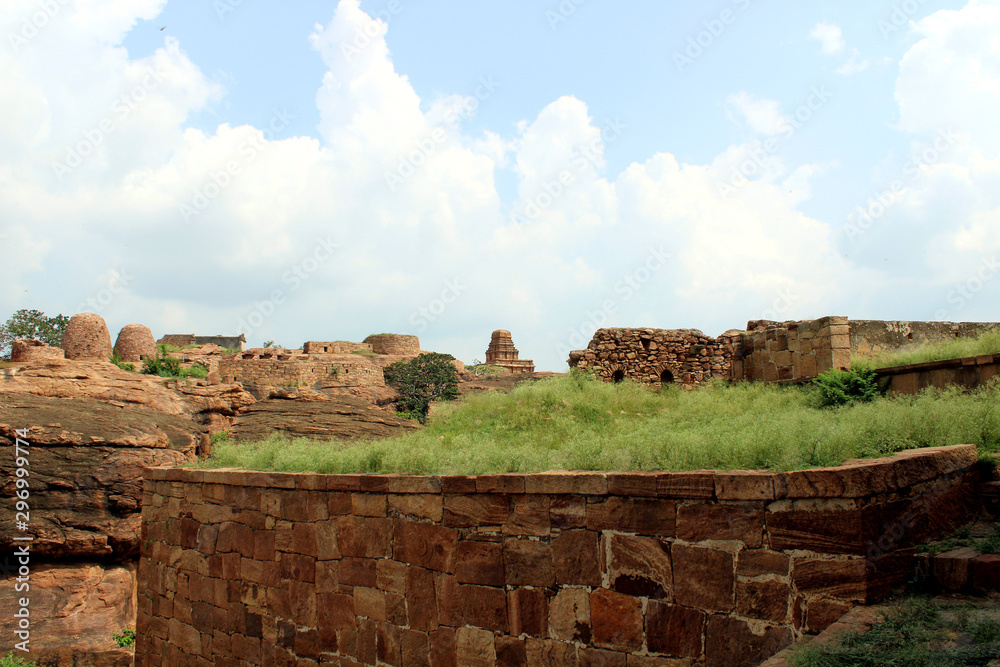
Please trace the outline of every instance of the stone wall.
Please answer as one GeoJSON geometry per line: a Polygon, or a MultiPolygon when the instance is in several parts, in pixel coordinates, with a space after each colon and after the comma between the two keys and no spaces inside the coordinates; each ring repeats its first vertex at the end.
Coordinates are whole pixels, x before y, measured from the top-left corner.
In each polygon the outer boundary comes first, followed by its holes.
{"type": "Polygon", "coordinates": [[[943,388],[949,385],[956,385],[967,388],[975,388],[983,385],[1000,374],[1000,354],[992,354],[884,368],[876,371],[879,387],[889,393],[908,394],[915,394],[920,390],[927,387],[943,388]]]}
{"type": "Polygon", "coordinates": [[[136,664],[334,665],[632,665],[697,664],[731,667],[757,664],[804,633],[818,633],[855,605],[882,599],[912,575],[913,543],[939,535],[965,520],[973,512],[976,448],[967,445],[913,451],[841,467],[778,474],[758,471],[666,473],[561,473],[460,476],[327,475],[156,468],[145,474],[138,596],[136,664]]]}
{"type": "Polygon", "coordinates": [[[675,382],[687,386],[700,384],[714,377],[730,378],[733,355],[733,337],[725,335],[717,339],[709,337],[696,329],[609,328],[597,330],[586,350],[572,352],[569,359],[570,368],[591,369],[604,379],[610,381],[626,379],[658,385],[664,382],[675,382]]]}
{"type": "Polygon", "coordinates": [[[367,343],[359,343],[343,341],[335,341],[325,342],[309,341],[303,344],[302,351],[306,354],[348,354],[357,351],[372,351],[372,346],[367,343]]]}
{"type": "Polygon", "coordinates": [[[235,349],[244,350],[246,347],[246,338],[244,333],[237,336],[199,336],[192,334],[167,334],[158,339],[156,344],[165,344],[177,347],[184,347],[188,345],[199,345],[214,344],[227,349],[235,349]]]}
{"type": "Polygon", "coordinates": [[[814,320],[781,323],[762,321],[748,323],[748,331],[740,334],[732,366],[732,379],[771,382],[808,380],[832,368],[845,369],[850,368],[850,344],[849,325],[846,317],[829,316],[814,320]]]}
{"type": "Polygon", "coordinates": [[[853,352],[866,353],[891,350],[928,343],[936,343],[951,340],[957,337],[976,338],[987,331],[1000,329],[1000,323],[988,323],[966,322],[959,323],[943,322],[850,320],[850,347],[853,352]]]}
{"type": "Polygon", "coordinates": [[[219,372],[222,383],[238,383],[252,393],[261,393],[267,388],[294,386],[299,387],[385,387],[383,372],[379,367],[362,356],[353,354],[309,356],[289,351],[279,351],[288,353],[277,353],[271,358],[255,358],[245,359],[239,356],[224,358],[219,361],[219,372]]]}
{"type": "Polygon", "coordinates": [[[377,354],[389,355],[416,356],[420,354],[420,345],[418,337],[411,335],[389,334],[373,334],[365,338],[364,343],[371,345],[371,350],[377,354]]]}

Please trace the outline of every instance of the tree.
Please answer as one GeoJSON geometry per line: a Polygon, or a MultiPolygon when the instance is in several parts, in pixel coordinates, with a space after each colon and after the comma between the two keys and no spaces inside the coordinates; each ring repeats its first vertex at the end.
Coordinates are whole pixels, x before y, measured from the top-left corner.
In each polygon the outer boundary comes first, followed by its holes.
{"type": "Polygon", "coordinates": [[[397,390],[402,397],[397,404],[401,411],[424,423],[431,400],[451,400],[457,397],[457,372],[452,362],[454,356],[438,353],[425,353],[407,362],[397,362],[387,367],[384,372],[386,383],[397,390]]]}
{"type": "Polygon", "coordinates": [[[59,346],[70,318],[61,314],[50,318],[46,317],[44,313],[37,310],[21,309],[14,313],[5,324],[0,325],[0,356],[8,357],[11,353],[11,346],[14,339],[19,338],[38,339],[52,346],[59,346]]]}

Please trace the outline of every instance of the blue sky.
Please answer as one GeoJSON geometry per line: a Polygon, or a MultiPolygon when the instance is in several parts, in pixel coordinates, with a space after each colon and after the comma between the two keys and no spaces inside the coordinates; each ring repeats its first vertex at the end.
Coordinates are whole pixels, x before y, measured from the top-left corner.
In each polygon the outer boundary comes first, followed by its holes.
{"type": "Polygon", "coordinates": [[[250,343],[361,338],[382,331],[418,334],[425,348],[482,360],[492,329],[509,328],[522,355],[544,370],[563,370],[568,350],[585,346],[596,326],[694,327],[715,335],[753,319],[805,319],[831,314],[878,319],[998,320],[995,253],[1000,249],[1000,133],[994,120],[1000,97],[1000,2],[767,3],[751,0],[706,3],[508,2],[237,2],[14,0],[0,10],[0,245],[9,259],[0,289],[0,317],[24,307],[64,313],[99,312],[112,330],[139,321],[162,333],[247,333],[250,343]]]}

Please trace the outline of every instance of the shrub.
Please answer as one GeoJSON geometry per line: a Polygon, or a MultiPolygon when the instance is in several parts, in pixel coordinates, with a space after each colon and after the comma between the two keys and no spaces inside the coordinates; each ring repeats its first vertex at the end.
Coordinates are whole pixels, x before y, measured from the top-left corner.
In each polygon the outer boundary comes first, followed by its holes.
{"type": "Polygon", "coordinates": [[[121,369],[126,371],[133,372],[135,371],[135,367],[134,363],[122,361],[117,350],[114,350],[110,359],[110,361],[121,369]]]}
{"type": "Polygon", "coordinates": [[[143,357],[144,367],[142,373],[164,377],[177,377],[181,375],[181,360],[167,356],[164,347],[160,347],[159,351],[156,357],[143,357]]]}
{"type": "Polygon", "coordinates": [[[0,667],[37,667],[37,662],[30,662],[14,655],[12,651],[5,656],[0,656],[0,667]]]}
{"type": "Polygon", "coordinates": [[[833,369],[821,374],[813,380],[813,384],[819,389],[821,407],[830,407],[871,401],[882,395],[876,381],[876,371],[870,367],[862,365],[852,365],[851,370],[843,370],[833,369]]]}
{"type": "Polygon", "coordinates": [[[449,354],[433,353],[424,353],[407,362],[397,362],[387,367],[384,372],[386,383],[396,389],[402,396],[397,404],[401,413],[407,413],[417,418],[421,423],[425,422],[431,400],[451,400],[457,397],[457,372],[451,361],[455,358],[449,354]]]}
{"type": "Polygon", "coordinates": [[[118,647],[130,647],[134,645],[136,637],[136,633],[135,630],[127,628],[120,633],[113,634],[113,639],[118,647]]]}

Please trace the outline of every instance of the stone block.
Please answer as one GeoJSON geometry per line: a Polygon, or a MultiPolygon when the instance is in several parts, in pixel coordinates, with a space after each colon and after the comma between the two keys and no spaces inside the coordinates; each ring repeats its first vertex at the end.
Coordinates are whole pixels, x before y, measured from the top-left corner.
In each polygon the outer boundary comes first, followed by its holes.
{"type": "Polygon", "coordinates": [[[511,635],[519,637],[522,633],[539,637],[547,637],[549,624],[548,603],[548,598],[542,589],[519,588],[508,593],[508,616],[511,635]]]}
{"type": "Polygon", "coordinates": [[[372,559],[344,558],[339,563],[338,570],[339,582],[344,585],[351,586],[360,586],[375,587],[377,582],[376,567],[376,561],[372,559]]]}
{"type": "Polygon", "coordinates": [[[411,628],[419,630],[433,630],[437,628],[439,623],[437,611],[440,606],[437,599],[436,581],[434,573],[423,568],[409,567],[406,574],[406,592],[408,621],[411,628]]]}
{"type": "Polygon", "coordinates": [[[587,529],[592,530],[612,530],[671,538],[675,533],[676,502],[671,500],[610,497],[601,501],[587,504],[587,529]]]}
{"type": "Polygon", "coordinates": [[[387,518],[349,517],[337,518],[339,548],[343,557],[378,558],[390,558],[393,526],[393,521],[387,518]]]}
{"type": "Polygon", "coordinates": [[[401,514],[414,517],[425,518],[435,522],[441,522],[443,514],[443,497],[439,495],[415,494],[404,494],[402,495],[388,495],[387,500],[389,508],[401,514]]]}
{"type": "Polygon", "coordinates": [[[566,642],[528,638],[526,642],[526,649],[528,665],[540,667],[570,667],[579,665],[576,645],[566,642]]]}
{"type": "Polygon", "coordinates": [[[505,574],[502,547],[500,543],[467,540],[458,543],[455,558],[455,575],[459,583],[468,583],[492,586],[503,586],[505,582],[505,574]]]}
{"type": "Polygon", "coordinates": [[[400,628],[386,622],[377,623],[375,636],[376,640],[376,656],[381,665],[383,663],[394,667],[410,667],[401,663],[401,632],[400,628]]]}
{"type": "Polygon", "coordinates": [[[508,634],[507,600],[506,593],[501,589],[475,585],[456,584],[457,588],[458,616],[461,624],[465,624],[504,634],[508,634]]]}
{"type": "Polygon", "coordinates": [[[627,651],[637,651],[643,644],[643,631],[642,602],[637,598],[605,589],[597,589],[590,594],[590,611],[593,644],[598,647],[627,651]]]}
{"type": "Polygon", "coordinates": [[[673,657],[683,657],[698,658],[703,654],[706,614],[698,610],[657,601],[650,600],[647,608],[645,630],[649,652],[662,654],[673,657]]]}
{"type": "Polygon", "coordinates": [[[816,468],[779,474],[777,483],[781,488],[780,497],[793,498],[857,498],[890,492],[896,489],[895,467],[890,459],[877,459],[865,461],[849,462],[842,466],[827,468],[816,468]]]}
{"type": "Polygon", "coordinates": [[[377,589],[357,586],[353,588],[354,606],[356,616],[366,617],[378,621],[386,621],[386,607],[385,592],[377,589]]]}
{"type": "Polygon", "coordinates": [[[763,504],[750,502],[737,505],[723,504],[682,504],[677,507],[677,537],[690,542],[697,542],[705,540],[741,540],[747,548],[759,548],[762,544],[764,524],[764,511],[763,504]]]}
{"type": "Polygon", "coordinates": [[[837,621],[852,608],[851,604],[845,602],[816,597],[809,600],[806,615],[805,630],[809,633],[820,633],[837,621]]]}
{"type": "Polygon", "coordinates": [[[835,554],[864,554],[866,550],[861,510],[845,502],[835,505],[828,503],[816,504],[811,501],[794,501],[778,510],[767,512],[766,523],[772,550],[792,550],[796,549],[835,554]],[[829,507],[829,509],[812,509],[817,508],[829,507]]]}
{"type": "Polygon", "coordinates": [[[529,475],[525,479],[525,492],[529,494],[578,494],[605,495],[608,491],[608,481],[606,473],[594,472],[560,472],[547,472],[529,475]]]}
{"type": "Polygon", "coordinates": [[[503,546],[504,568],[507,585],[515,586],[553,587],[555,583],[555,569],[552,557],[552,550],[548,543],[536,541],[519,539],[506,539],[503,546]]]}
{"type": "Polygon", "coordinates": [[[443,519],[445,525],[453,527],[499,526],[506,522],[510,513],[510,497],[505,494],[484,494],[475,495],[446,496],[444,500],[443,519]]]}
{"type": "Polygon", "coordinates": [[[458,534],[456,530],[432,524],[398,520],[395,523],[395,538],[393,544],[393,556],[395,560],[442,572],[453,572],[455,551],[458,543],[458,534]]]}
{"type": "Polygon", "coordinates": [[[587,521],[587,502],[585,497],[577,495],[578,496],[556,496],[551,498],[549,511],[551,527],[557,529],[585,528],[587,521]]]}
{"type": "Polygon", "coordinates": [[[503,525],[502,529],[504,534],[515,535],[547,536],[551,530],[549,513],[550,507],[550,498],[546,495],[520,495],[513,498],[513,507],[509,518],[503,525]]]}
{"type": "Polygon", "coordinates": [[[496,657],[493,634],[487,631],[468,627],[456,629],[456,651],[458,665],[473,667],[496,667],[496,657]]]}
{"type": "Polygon", "coordinates": [[[837,559],[812,556],[797,556],[792,558],[792,581],[795,587],[800,593],[820,595],[841,600],[864,601],[867,596],[866,563],[865,559],[856,559],[843,558],[837,559]]]}
{"type": "Polygon", "coordinates": [[[608,554],[607,571],[611,589],[618,592],[634,596],[670,600],[673,595],[673,577],[669,545],[656,538],[609,533],[602,538],[605,544],[604,553],[608,554]]]}
{"type": "Polygon", "coordinates": [[[430,667],[429,644],[429,639],[426,633],[408,629],[403,629],[401,635],[401,663],[406,667],[430,667]]]}
{"type": "Polygon", "coordinates": [[[788,614],[791,595],[791,588],[786,582],[773,581],[737,581],[736,586],[736,611],[739,616],[755,619],[784,623],[788,614]]]}
{"type": "Polygon", "coordinates": [[[741,577],[754,577],[764,575],[775,575],[783,577],[787,576],[789,572],[790,562],[789,556],[783,553],[766,550],[741,550],[738,555],[737,568],[737,575],[741,577]]]}
{"type": "Polygon", "coordinates": [[[733,610],[735,603],[735,577],[734,556],[727,552],[713,549],[681,545],[675,543],[671,550],[675,586],[674,599],[679,604],[708,611],[727,613],[733,610]]]}
{"type": "Polygon", "coordinates": [[[496,663],[497,667],[525,667],[527,664],[527,655],[525,642],[514,637],[498,636],[494,639],[496,655],[496,663]]]}
{"type": "Polygon", "coordinates": [[[592,648],[580,647],[578,650],[579,667],[627,667],[627,654],[615,651],[596,649],[592,648]]]}
{"type": "Polygon", "coordinates": [[[720,500],[744,500],[769,501],[775,499],[774,488],[774,473],[762,471],[720,471],[715,473],[715,496],[720,500]]]}
{"type": "Polygon", "coordinates": [[[586,589],[574,587],[564,587],[558,591],[551,601],[549,611],[549,636],[555,639],[589,644],[592,638],[590,604],[590,595],[586,589]]]}
{"type": "Polygon", "coordinates": [[[985,554],[977,557],[972,561],[972,586],[974,591],[981,594],[989,594],[1000,591],[1000,555],[994,554],[985,554]]]}
{"type": "Polygon", "coordinates": [[[715,495],[715,471],[691,471],[687,472],[666,473],[658,475],[657,490],[657,495],[662,498],[681,499],[697,499],[712,500],[715,495]]]}
{"type": "Polygon", "coordinates": [[[584,530],[565,530],[550,542],[556,573],[556,582],[561,585],[577,585],[597,587],[601,585],[602,577],[601,571],[598,533],[584,530]]]}
{"type": "Polygon", "coordinates": [[[765,627],[763,634],[756,634],[745,621],[734,618],[715,616],[710,616],[706,628],[706,667],[754,667],[793,642],[792,632],[789,628],[779,627],[765,627]]]}
{"type": "Polygon", "coordinates": [[[458,667],[456,641],[454,628],[441,628],[437,630],[429,633],[429,653],[431,667],[458,667]]]}
{"type": "Polygon", "coordinates": [[[657,497],[658,493],[658,486],[659,474],[644,472],[627,472],[623,473],[607,473],[609,495],[657,497]]]}
{"type": "Polygon", "coordinates": [[[376,562],[376,586],[379,590],[394,593],[406,594],[406,574],[409,569],[405,564],[390,560],[381,559],[376,562]]]}

